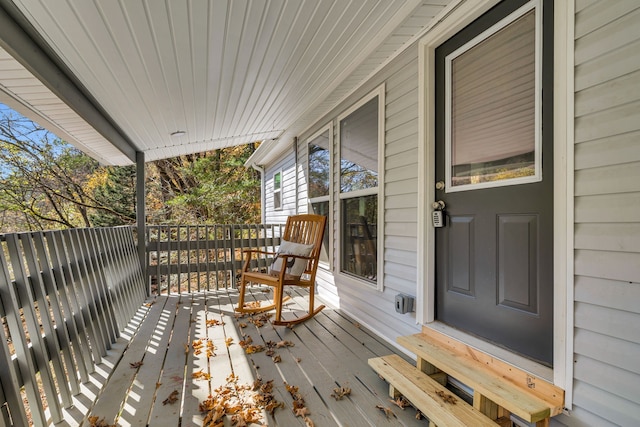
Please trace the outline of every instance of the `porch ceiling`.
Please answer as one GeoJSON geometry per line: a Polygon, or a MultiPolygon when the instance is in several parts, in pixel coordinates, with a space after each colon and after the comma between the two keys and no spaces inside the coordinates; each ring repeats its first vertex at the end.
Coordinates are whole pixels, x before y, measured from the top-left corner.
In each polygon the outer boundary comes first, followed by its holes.
{"type": "Polygon", "coordinates": [[[32,38],[56,67],[43,72],[33,54],[15,44],[10,30],[0,31],[0,101],[22,112],[103,163],[118,165],[133,163],[136,151],[143,152],[147,161],[262,140],[279,139],[273,147],[288,145],[291,139],[332,108],[351,91],[426,31],[451,0],[217,0],[125,1],[87,0],[0,0],[0,11],[32,38]],[[77,103],[76,94],[58,82],[61,73],[89,103],[77,103]],[[183,136],[170,136],[175,131],[185,131],[183,136]]]}

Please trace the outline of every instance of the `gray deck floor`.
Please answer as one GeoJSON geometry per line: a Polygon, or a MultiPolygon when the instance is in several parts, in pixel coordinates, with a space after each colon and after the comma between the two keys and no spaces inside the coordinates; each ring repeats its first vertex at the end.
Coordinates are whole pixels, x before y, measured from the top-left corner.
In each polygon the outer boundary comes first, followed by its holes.
{"type": "MultiPolygon", "coordinates": [[[[220,395],[219,389],[227,384],[250,385],[258,378],[265,382],[273,380],[273,396],[285,406],[275,410],[273,416],[263,412],[262,424],[272,426],[305,426],[304,417],[296,417],[293,411],[293,400],[285,385],[296,386],[309,412],[308,417],[315,426],[426,426],[428,421],[416,419],[416,412],[411,406],[401,410],[388,399],[388,385],[366,364],[369,358],[396,352],[393,348],[339,311],[326,308],[314,318],[292,328],[273,326],[268,321],[261,327],[250,321],[261,316],[236,318],[233,311],[237,298],[237,290],[222,291],[157,297],[153,304],[141,308],[138,315],[92,376],[92,381],[83,385],[83,393],[75,397],[75,406],[65,412],[65,425],[91,425],[85,419],[87,413],[104,421],[104,425],[135,426],[202,426],[204,415],[199,410],[199,404],[211,395],[220,395]],[[239,343],[251,336],[252,346],[287,341],[293,345],[275,348],[272,357],[264,351],[250,354],[239,343]],[[339,387],[349,388],[351,393],[338,401],[330,395],[339,387]],[[215,345],[215,356],[206,357],[207,341],[215,345]],[[199,340],[203,345],[201,354],[195,354],[193,342],[199,340]],[[200,372],[210,375],[210,379],[193,378],[193,374],[200,372]],[[389,416],[375,406],[388,407],[394,414],[389,416]],[[174,402],[162,403],[172,395],[176,398],[174,402]],[[272,359],[277,355],[282,360],[277,363],[272,359]]],[[[295,316],[308,304],[304,293],[292,293],[292,300],[287,305],[286,316],[295,316]]],[[[249,300],[263,301],[271,296],[261,288],[253,288],[249,300]]],[[[224,425],[231,425],[231,420],[227,419],[224,425]]]]}

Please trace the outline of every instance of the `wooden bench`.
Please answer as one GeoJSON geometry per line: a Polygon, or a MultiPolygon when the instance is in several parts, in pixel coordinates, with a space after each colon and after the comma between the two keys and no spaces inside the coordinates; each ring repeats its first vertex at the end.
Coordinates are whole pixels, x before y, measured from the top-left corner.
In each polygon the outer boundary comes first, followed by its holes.
{"type": "Polygon", "coordinates": [[[479,427],[486,426],[496,426],[495,422],[459,398],[455,397],[442,385],[438,381],[410,364],[397,355],[392,355],[369,359],[369,365],[390,384],[390,396],[394,399],[401,395],[411,402],[415,407],[429,418],[430,426],[441,426],[462,427],[475,426],[479,427]]]}
{"type": "MultiPolygon", "coordinates": [[[[428,374],[443,372],[473,389],[473,407],[490,419],[495,421],[506,420],[513,414],[529,423],[535,423],[537,427],[548,426],[550,418],[561,413],[564,401],[564,391],[545,380],[536,377],[503,361],[429,328],[424,328],[422,333],[398,338],[398,343],[418,356],[415,370],[428,374]]],[[[388,379],[392,387],[403,393],[406,380],[396,374],[388,379]]],[[[431,419],[437,419],[442,411],[451,411],[451,405],[445,406],[438,408],[432,408],[432,413],[424,412],[431,419]]],[[[430,394],[431,381],[424,393],[430,394]]],[[[407,369],[407,375],[411,376],[416,375],[407,369]]],[[[373,362],[377,367],[380,362],[373,362]]]]}

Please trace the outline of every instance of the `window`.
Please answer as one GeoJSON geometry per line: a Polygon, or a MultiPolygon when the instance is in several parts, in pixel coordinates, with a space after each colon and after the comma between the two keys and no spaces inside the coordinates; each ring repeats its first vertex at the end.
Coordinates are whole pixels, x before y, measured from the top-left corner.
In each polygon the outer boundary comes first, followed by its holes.
{"type": "Polygon", "coordinates": [[[273,183],[273,200],[274,210],[282,210],[282,171],[279,171],[274,174],[273,183]]]}
{"type": "Polygon", "coordinates": [[[338,119],[340,148],[340,212],[341,224],[340,271],[373,284],[378,283],[378,247],[379,221],[381,220],[379,198],[379,182],[383,178],[379,175],[383,169],[381,163],[383,156],[380,152],[383,146],[384,100],[384,85],[338,119]]]}
{"type": "MultiPolygon", "coordinates": [[[[332,139],[331,134],[333,129],[330,125],[328,128],[309,139],[308,146],[308,195],[311,208],[314,214],[324,215],[330,218],[331,170],[331,151],[332,139]]],[[[320,256],[320,261],[329,265],[330,261],[329,252],[330,244],[329,219],[326,223],[322,250],[320,256]]]]}
{"type": "Polygon", "coordinates": [[[536,76],[537,68],[536,15],[532,9],[515,20],[505,20],[481,34],[445,57],[445,90],[446,186],[447,192],[527,183],[541,180],[541,155],[537,91],[539,82],[536,76]]]}

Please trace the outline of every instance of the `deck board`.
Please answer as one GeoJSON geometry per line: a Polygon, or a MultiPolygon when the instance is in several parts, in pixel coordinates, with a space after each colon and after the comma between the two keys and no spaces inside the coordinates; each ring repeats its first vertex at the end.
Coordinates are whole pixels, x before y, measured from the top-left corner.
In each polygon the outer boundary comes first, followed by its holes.
{"type": "Polygon", "coordinates": [[[118,423],[123,427],[147,425],[150,409],[153,405],[157,389],[157,383],[160,376],[172,333],[176,309],[177,298],[166,299],[156,307],[154,303],[150,309],[159,312],[153,334],[149,341],[144,353],[143,363],[138,370],[123,406],[123,410],[118,423]]]}
{"type": "MultiPolygon", "coordinates": [[[[205,352],[195,356],[193,348],[190,348],[187,360],[184,395],[184,400],[182,408],[182,426],[193,427],[202,425],[203,416],[199,413],[199,403],[207,399],[210,394],[211,383],[204,379],[194,378],[194,374],[201,371],[205,373],[209,373],[209,368],[208,359],[205,352]]],[[[202,293],[193,294],[191,305],[191,318],[188,336],[188,342],[192,344],[194,340],[201,339],[206,339],[206,296],[202,293]]]]}
{"type": "MultiPolygon", "coordinates": [[[[63,426],[78,426],[88,414],[99,416],[123,426],[193,427],[202,425],[203,415],[199,413],[199,404],[217,388],[225,385],[231,373],[235,375],[239,384],[252,384],[257,377],[274,383],[273,395],[286,406],[276,410],[273,417],[263,413],[265,426],[305,426],[302,417],[296,417],[292,410],[292,399],[285,387],[285,382],[298,387],[310,412],[309,417],[316,426],[428,426],[427,420],[415,420],[415,410],[410,407],[402,410],[389,402],[387,385],[367,364],[369,358],[398,353],[393,347],[340,312],[327,308],[311,319],[292,328],[274,326],[268,322],[260,328],[250,322],[250,316],[236,317],[234,311],[238,296],[237,289],[225,290],[158,297],[152,306],[141,308],[135,319],[139,324],[146,317],[140,326],[132,325],[123,332],[122,337],[91,376],[91,382],[80,385],[83,394],[73,397],[76,407],[65,410],[63,426]],[[268,342],[291,341],[295,346],[274,349],[282,361],[277,363],[263,352],[248,355],[238,343],[250,335],[254,344],[264,345],[268,342]],[[185,353],[185,344],[191,344],[194,339],[210,340],[215,345],[215,356],[207,357],[206,348],[196,357],[191,346],[185,353]],[[350,387],[352,393],[339,401],[331,397],[333,389],[340,386],[350,387]],[[210,381],[192,378],[192,373],[201,370],[211,375],[210,381]],[[389,407],[397,417],[388,419],[375,405],[389,407]],[[100,383],[106,384],[95,407],[90,408],[90,401],[99,391],[100,383]],[[175,390],[179,391],[178,401],[166,404],[162,403],[175,390]],[[127,350],[117,364],[117,350],[126,346],[127,350]],[[129,364],[140,360],[144,363],[136,371],[129,364]],[[232,345],[226,346],[226,339],[232,339],[232,345]],[[247,323],[247,328],[241,328],[240,323],[247,323]],[[206,322],[215,319],[217,324],[206,322]],[[126,342],[133,335],[133,341],[126,342]]],[[[306,310],[308,303],[305,291],[293,291],[284,311],[285,317],[301,316],[306,310]]],[[[247,293],[247,301],[267,300],[271,295],[257,286],[247,293]]]]}
{"type": "Polygon", "coordinates": [[[149,425],[161,427],[178,426],[181,414],[181,405],[184,389],[186,354],[184,345],[189,341],[181,332],[188,330],[191,318],[189,305],[190,297],[173,297],[174,303],[173,331],[169,342],[158,383],[153,406],[150,413],[149,425]],[[179,394],[177,403],[164,403],[175,389],[179,394]]]}

